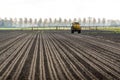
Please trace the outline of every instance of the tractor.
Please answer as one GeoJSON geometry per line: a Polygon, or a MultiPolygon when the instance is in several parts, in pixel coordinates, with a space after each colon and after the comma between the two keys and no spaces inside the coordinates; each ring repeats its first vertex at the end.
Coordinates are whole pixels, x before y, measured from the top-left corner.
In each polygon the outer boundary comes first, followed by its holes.
{"type": "Polygon", "coordinates": [[[80,22],[73,22],[71,28],[71,33],[74,33],[76,31],[79,33],[81,33],[81,27],[79,23],[80,22]]]}

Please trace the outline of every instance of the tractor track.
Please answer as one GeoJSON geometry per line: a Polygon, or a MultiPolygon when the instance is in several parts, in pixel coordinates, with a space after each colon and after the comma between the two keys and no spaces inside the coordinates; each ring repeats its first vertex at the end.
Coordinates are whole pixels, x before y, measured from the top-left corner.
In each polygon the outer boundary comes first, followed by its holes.
{"type": "Polygon", "coordinates": [[[63,31],[16,31],[12,32],[10,31],[6,32],[2,31],[4,32],[0,32],[0,40],[0,80],[120,80],[120,45],[113,42],[110,42],[102,39],[80,34],[69,34],[69,32],[63,31]],[[4,38],[4,33],[6,33],[4,38]]]}

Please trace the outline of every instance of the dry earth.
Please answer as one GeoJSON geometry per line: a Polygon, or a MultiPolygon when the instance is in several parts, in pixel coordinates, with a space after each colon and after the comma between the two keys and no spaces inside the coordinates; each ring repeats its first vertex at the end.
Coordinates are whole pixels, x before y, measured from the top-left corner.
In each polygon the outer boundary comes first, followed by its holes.
{"type": "Polygon", "coordinates": [[[70,31],[0,31],[0,80],[120,80],[120,34],[118,33],[109,32],[105,31],[84,31],[83,30],[81,34],[74,33],[76,34],[71,34],[70,31]]]}

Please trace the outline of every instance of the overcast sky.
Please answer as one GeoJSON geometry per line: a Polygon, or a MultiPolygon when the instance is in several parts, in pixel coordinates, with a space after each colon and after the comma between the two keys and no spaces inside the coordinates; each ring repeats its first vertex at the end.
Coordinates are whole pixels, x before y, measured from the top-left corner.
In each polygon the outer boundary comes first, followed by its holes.
{"type": "Polygon", "coordinates": [[[106,17],[104,18],[111,19],[120,19],[120,0],[0,0],[0,17],[3,18],[5,17],[10,18],[10,17],[15,18],[15,17],[20,18],[20,17],[23,18],[25,17],[30,18],[30,17],[33,18],[60,18],[58,17],[65,18],[79,18],[77,17],[85,18],[83,17],[88,18],[90,15],[90,17],[101,18],[106,17]]]}

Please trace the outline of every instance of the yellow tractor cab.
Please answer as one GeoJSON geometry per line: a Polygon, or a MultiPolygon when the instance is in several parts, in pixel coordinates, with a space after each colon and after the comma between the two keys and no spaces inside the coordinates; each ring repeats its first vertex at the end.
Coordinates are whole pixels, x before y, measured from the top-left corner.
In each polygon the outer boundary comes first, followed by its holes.
{"type": "Polygon", "coordinates": [[[71,28],[71,33],[74,33],[76,31],[79,33],[81,33],[81,27],[79,23],[80,22],[73,22],[71,28]]]}

